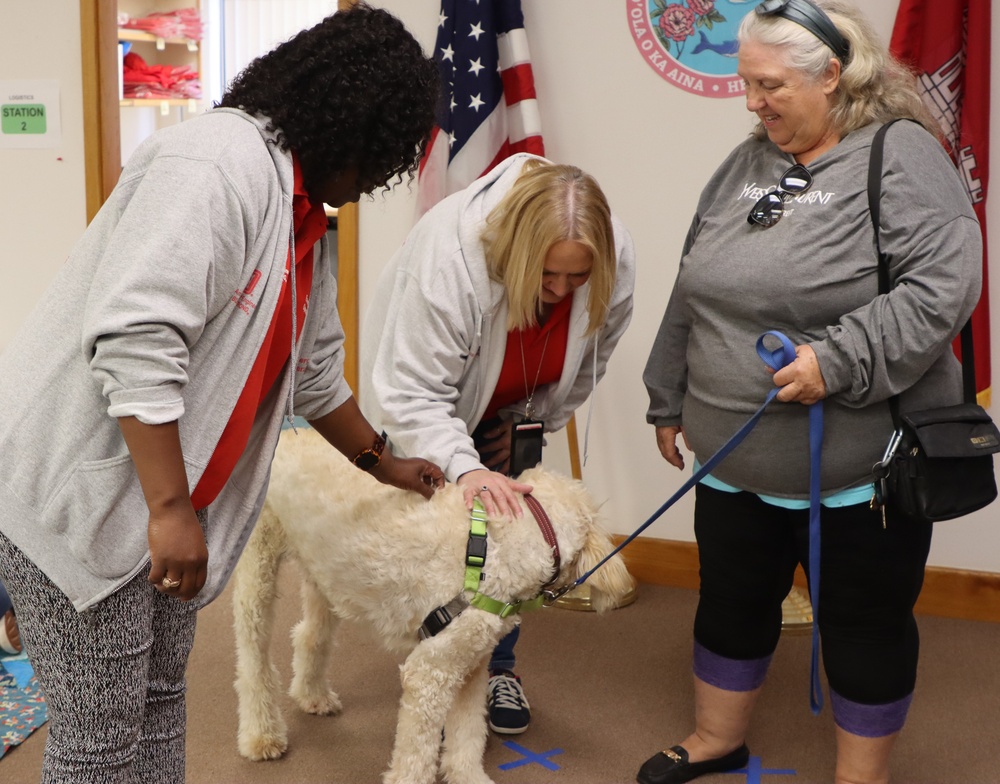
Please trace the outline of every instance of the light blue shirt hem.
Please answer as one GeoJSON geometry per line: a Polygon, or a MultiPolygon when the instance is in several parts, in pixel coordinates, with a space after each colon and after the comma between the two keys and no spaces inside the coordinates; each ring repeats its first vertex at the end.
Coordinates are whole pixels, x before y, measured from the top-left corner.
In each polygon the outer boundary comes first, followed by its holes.
{"type": "MultiPolygon", "coordinates": [[[[293,419],[295,429],[311,429],[311,426],[307,420],[300,416],[296,415],[293,419]]],[[[292,429],[292,425],[288,420],[286,416],[282,421],[281,429],[284,430],[292,429]]]]}
{"type": "MultiPolygon", "coordinates": [[[[821,505],[831,508],[844,507],[870,502],[873,495],[873,487],[870,483],[821,496],[821,505]]],[[[792,499],[762,494],[756,494],[766,503],[792,510],[808,509],[810,504],[808,499],[792,499]]],[[[741,492],[741,489],[723,482],[708,474],[701,479],[700,483],[717,490],[734,493],[741,492]]],[[[694,460],[693,472],[697,472],[701,466],[698,461],[694,460]]]]}

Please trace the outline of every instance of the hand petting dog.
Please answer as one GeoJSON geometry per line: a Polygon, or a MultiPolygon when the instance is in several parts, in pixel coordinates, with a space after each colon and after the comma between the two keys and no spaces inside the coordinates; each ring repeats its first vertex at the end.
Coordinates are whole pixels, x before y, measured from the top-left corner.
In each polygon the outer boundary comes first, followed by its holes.
{"type": "Polygon", "coordinates": [[[429,499],[437,489],[445,486],[445,474],[436,464],[421,458],[395,458],[388,449],[383,454],[380,464],[370,472],[379,482],[405,490],[416,492],[429,499]]]}
{"type": "Polygon", "coordinates": [[[500,472],[483,469],[476,469],[460,476],[457,483],[462,489],[466,508],[472,510],[475,497],[480,497],[488,516],[508,516],[521,517],[523,513],[517,494],[526,494],[532,492],[533,487],[510,478],[500,472]]]}

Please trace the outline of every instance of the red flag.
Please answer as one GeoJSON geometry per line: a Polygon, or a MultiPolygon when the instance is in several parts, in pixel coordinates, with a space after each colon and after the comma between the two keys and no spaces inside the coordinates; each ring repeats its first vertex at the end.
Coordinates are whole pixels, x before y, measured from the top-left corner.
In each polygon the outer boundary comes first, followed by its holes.
{"type": "Polygon", "coordinates": [[[977,390],[981,405],[989,405],[991,392],[990,341],[986,239],[986,205],[989,163],[990,0],[901,0],[890,44],[892,52],[916,71],[925,102],[942,126],[952,155],[972,200],[983,234],[983,286],[981,298],[972,317],[977,390]]]}
{"type": "Polygon", "coordinates": [[[533,77],[520,0],[442,0],[434,55],[440,69],[445,96],[445,104],[419,169],[418,213],[422,214],[442,198],[463,188],[511,154],[522,152],[544,155],[533,77]]]}

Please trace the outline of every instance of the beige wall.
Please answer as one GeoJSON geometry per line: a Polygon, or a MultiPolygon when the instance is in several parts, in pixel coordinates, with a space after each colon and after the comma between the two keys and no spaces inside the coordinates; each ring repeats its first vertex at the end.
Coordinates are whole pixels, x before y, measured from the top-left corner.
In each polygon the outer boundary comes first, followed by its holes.
{"type": "MultiPolygon", "coordinates": [[[[694,96],[667,83],[642,60],[630,36],[626,0],[522,0],[534,68],[547,153],[551,158],[581,166],[600,180],[614,209],[633,233],[639,257],[634,317],[597,392],[584,479],[598,497],[607,501],[604,509],[611,529],[622,534],[633,531],[677,489],[687,476],[666,465],[656,450],[652,428],[644,423],[647,400],[640,377],[676,272],[679,252],[702,185],[728,151],[750,131],[751,120],[741,99],[710,99],[694,96]]],[[[361,311],[374,296],[378,273],[412,225],[414,194],[401,187],[388,197],[362,203],[360,241],[361,311]]],[[[1000,514],[1000,503],[977,515],[937,526],[931,562],[938,565],[1000,572],[1000,529],[988,523],[1000,514]]],[[[435,37],[439,0],[381,0],[375,3],[399,15],[430,52],[435,37]]],[[[648,529],[646,534],[662,538],[692,540],[692,492],[648,529]]],[[[888,40],[898,0],[869,0],[863,4],[873,24],[888,40]]],[[[1000,384],[1000,311],[994,303],[993,360],[996,387],[1000,384]]],[[[545,461],[567,469],[564,436],[549,436],[553,448],[545,461]]],[[[1000,199],[994,197],[991,210],[992,236],[1000,238],[1000,199]]],[[[995,150],[1000,150],[1000,100],[995,100],[993,131],[995,150]]],[[[1000,271],[995,274],[991,302],[1000,304],[1000,271]]],[[[994,65],[994,91],[1000,88],[1000,63],[994,65]]],[[[587,409],[576,416],[582,439],[587,409]]],[[[1000,408],[993,406],[993,416],[1000,420],[1000,408]]]]}
{"type": "Polygon", "coordinates": [[[53,276],[86,225],[81,67],[80,17],[78,3],[55,0],[3,3],[0,27],[0,80],[55,80],[59,82],[62,141],[60,147],[39,149],[0,149],[0,311],[0,351],[53,276]]]}
{"type": "MultiPolygon", "coordinates": [[[[628,32],[626,1],[614,0],[522,0],[532,51],[546,143],[550,157],[580,165],[600,179],[615,209],[634,235],[639,256],[635,316],[598,391],[591,432],[590,457],[583,476],[598,497],[607,500],[605,511],[613,531],[632,531],[677,488],[684,478],[661,462],[643,416],[647,404],[640,375],[675,274],[679,249],[702,184],[726,152],[746,134],[751,124],[740,99],[700,99],[671,86],[652,71],[639,56],[628,32]]],[[[0,345],[1,349],[64,259],[85,225],[79,16],[76,3],[37,0],[5,3],[0,31],[0,79],[57,79],[62,87],[62,147],[49,150],[0,150],[0,345]]],[[[403,239],[413,220],[413,194],[404,187],[389,197],[363,203],[361,211],[361,306],[371,301],[379,269],[403,239]]],[[[1000,572],[1000,529],[990,524],[1000,512],[996,504],[986,512],[937,526],[932,564],[1000,572]]],[[[436,30],[439,0],[375,0],[401,17],[430,51],[436,30]]],[[[692,539],[690,499],[685,499],[647,532],[661,538],[692,539]]],[[[869,0],[864,5],[879,30],[888,37],[898,0],[869,0]]],[[[1000,381],[1000,274],[995,272],[991,293],[994,315],[993,362],[997,388],[1000,381]]],[[[994,97],[993,148],[1000,151],[1000,59],[994,58],[994,97]]],[[[568,470],[565,437],[551,436],[547,460],[568,470]]],[[[990,213],[990,236],[1000,237],[1000,200],[993,198],[990,213]]],[[[1000,15],[994,19],[994,41],[1000,36],[1000,15]]],[[[581,441],[587,410],[580,411],[581,441]]],[[[1000,420],[1000,407],[991,412],[1000,420]]]]}

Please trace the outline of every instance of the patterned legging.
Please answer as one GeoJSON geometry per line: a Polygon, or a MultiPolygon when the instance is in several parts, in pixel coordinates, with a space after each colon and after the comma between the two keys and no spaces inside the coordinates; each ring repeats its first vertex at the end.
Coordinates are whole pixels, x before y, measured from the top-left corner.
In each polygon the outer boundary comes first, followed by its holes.
{"type": "Polygon", "coordinates": [[[16,609],[20,633],[47,702],[49,725],[41,784],[183,784],[185,761],[185,670],[194,637],[196,614],[192,606],[157,592],[147,581],[148,567],[104,601],[80,614],[63,593],[7,539],[0,534],[0,579],[5,583],[16,609]]]}

